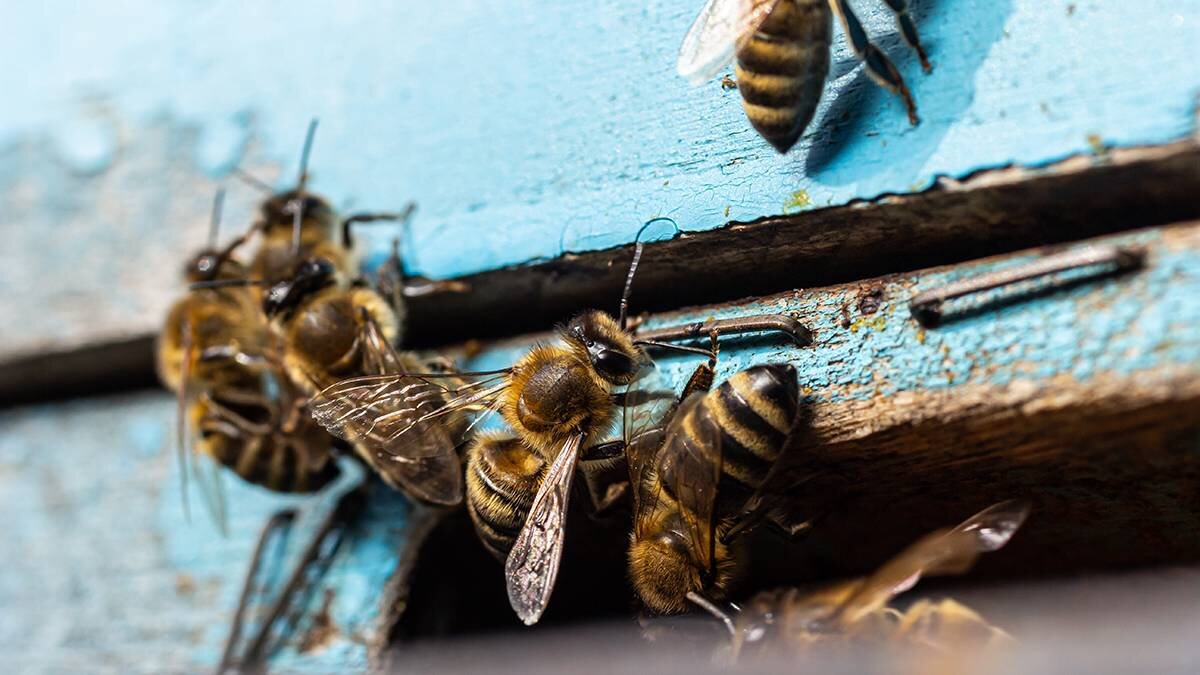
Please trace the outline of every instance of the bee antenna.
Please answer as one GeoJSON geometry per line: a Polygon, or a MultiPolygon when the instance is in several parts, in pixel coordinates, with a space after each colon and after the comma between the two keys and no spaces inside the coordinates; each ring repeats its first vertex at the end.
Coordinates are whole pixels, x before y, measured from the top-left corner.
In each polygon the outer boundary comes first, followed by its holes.
{"type": "Polygon", "coordinates": [[[210,220],[210,225],[208,237],[208,247],[211,249],[215,248],[217,243],[225,196],[225,188],[218,189],[214,198],[210,220]]]}
{"type": "Polygon", "coordinates": [[[622,296],[620,301],[618,322],[621,329],[625,331],[627,324],[627,318],[628,304],[633,280],[645,245],[641,240],[642,234],[652,225],[659,222],[670,222],[677,234],[681,231],[673,219],[666,217],[656,217],[644,223],[635,237],[635,252],[627,276],[622,296]]]}
{"type": "Polygon", "coordinates": [[[308,163],[318,124],[318,118],[313,118],[310,122],[307,131],[304,145],[302,151],[297,191],[301,193],[304,191],[308,178],[308,163]]]}
{"type": "Polygon", "coordinates": [[[304,201],[302,194],[290,203],[293,214],[292,253],[295,258],[299,256],[301,240],[301,231],[304,201]]]}
{"type": "Polygon", "coordinates": [[[686,595],[688,600],[721,621],[732,636],[736,636],[736,630],[733,620],[729,615],[710,600],[702,595],[694,591],[689,591],[686,595]]]}
{"type": "Polygon", "coordinates": [[[240,180],[253,188],[265,193],[270,194],[274,193],[273,187],[264,181],[250,174],[239,167],[232,170],[232,174],[240,180]]]}

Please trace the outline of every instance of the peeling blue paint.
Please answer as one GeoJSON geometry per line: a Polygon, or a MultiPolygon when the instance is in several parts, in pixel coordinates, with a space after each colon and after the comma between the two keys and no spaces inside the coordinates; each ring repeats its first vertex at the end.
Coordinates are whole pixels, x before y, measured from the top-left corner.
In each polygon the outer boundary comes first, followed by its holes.
{"type": "MultiPolygon", "coordinates": [[[[883,285],[883,302],[877,311],[863,317],[857,308],[860,285],[803,291],[767,301],[751,302],[713,312],[686,312],[671,318],[671,323],[780,311],[800,318],[815,332],[815,345],[801,349],[778,341],[765,342],[730,338],[722,342],[718,376],[723,377],[755,364],[782,360],[797,365],[803,385],[819,400],[836,402],[975,385],[1005,386],[1019,379],[1043,380],[1063,373],[1084,381],[1108,372],[1126,375],[1175,365],[1193,367],[1200,363],[1200,338],[1188,327],[1200,324],[1200,251],[1161,246],[1162,230],[1152,229],[1110,239],[1116,243],[1149,247],[1152,253],[1145,269],[1117,277],[1100,277],[1040,297],[993,308],[925,330],[911,318],[907,302],[917,291],[1031,260],[1033,253],[889,279],[883,285]]],[[[508,342],[503,347],[484,352],[468,365],[473,369],[501,368],[513,363],[529,346],[508,342]]],[[[680,385],[701,359],[663,355],[658,365],[666,376],[680,385]]],[[[645,324],[648,329],[664,322],[654,318],[645,324]]],[[[1068,274],[1056,277],[1055,286],[1072,277],[1068,274]]]]}
{"type": "MultiPolygon", "coordinates": [[[[780,158],[748,128],[736,92],[724,92],[716,79],[694,90],[673,73],[674,52],[701,3],[694,0],[562,2],[452,0],[448,3],[312,2],[302,10],[279,0],[260,3],[53,3],[14,11],[0,27],[0,61],[23,65],[0,74],[9,105],[0,110],[0,148],[36,134],[57,138],[86,170],[97,170],[110,152],[98,133],[74,128],[80,110],[100,102],[136,131],[163,115],[201,129],[194,146],[163,149],[192,156],[201,169],[221,177],[243,154],[249,136],[292,177],[306,120],[317,115],[323,123],[313,157],[314,187],[344,205],[390,209],[413,197],[421,206],[406,253],[411,271],[441,278],[630,242],[642,221],[668,215],[690,232],[776,214],[798,189],[807,191],[813,204],[829,205],[929,187],[938,176],[962,177],[984,168],[1011,165],[1038,166],[1091,151],[1095,138],[1108,147],[1164,143],[1187,137],[1194,128],[1200,69],[1194,54],[1200,35],[1200,4],[1155,0],[1138,3],[1006,0],[975,3],[923,0],[913,5],[936,70],[926,77],[900,41],[882,3],[859,3],[865,26],[897,63],[916,96],[923,124],[911,129],[896,98],[871,84],[837,36],[831,83],[810,129],[794,153],[780,158]]],[[[382,226],[366,236],[376,251],[385,251],[393,233],[382,226]]],[[[250,213],[229,212],[232,223],[250,213]]]]}

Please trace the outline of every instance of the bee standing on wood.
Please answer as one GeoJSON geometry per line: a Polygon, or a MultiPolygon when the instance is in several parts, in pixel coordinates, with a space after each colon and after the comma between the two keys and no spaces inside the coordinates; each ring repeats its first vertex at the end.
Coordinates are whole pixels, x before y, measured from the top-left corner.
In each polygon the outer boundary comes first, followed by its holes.
{"type": "MultiPolygon", "coordinates": [[[[339,474],[329,452],[333,439],[310,419],[298,405],[298,393],[268,357],[268,331],[255,295],[246,285],[225,285],[191,291],[172,306],[158,338],[156,353],[157,370],[164,384],[176,393],[179,402],[177,439],[185,510],[187,506],[187,478],[196,469],[189,461],[192,440],[199,452],[209,456],[247,481],[279,492],[309,492],[325,486],[339,474]]],[[[232,256],[245,241],[243,236],[221,250],[215,248],[223,193],[219,192],[214,204],[209,246],[189,261],[184,275],[191,284],[239,283],[247,279],[247,269],[232,256]]],[[[210,477],[204,495],[221,527],[225,523],[217,476],[210,477]]]]}
{"type": "Polygon", "coordinates": [[[889,606],[890,599],[912,588],[922,576],[955,575],[967,572],[981,553],[1002,549],[1023,523],[1030,509],[1025,501],[1004,501],[981,511],[954,528],[936,531],[921,538],[868,577],[816,589],[785,589],[758,594],[732,618],[713,603],[700,602],[732,632],[732,657],[752,651],[756,654],[796,654],[820,642],[863,640],[902,643],[941,650],[987,647],[1010,640],[1006,633],[992,626],[972,610],[950,599],[936,604],[922,599],[903,613],[889,606]]]}
{"type": "MultiPolygon", "coordinates": [[[[914,101],[900,73],[884,53],[872,43],[846,0],[708,0],[682,43],[676,70],[696,85],[715,76],[736,57],[735,76],[747,116],[758,133],[783,154],[795,144],[811,120],[821,96],[828,75],[833,15],[837,16],[855,54],[866,63],[867,73],[876,83],[902,97],[911,125],[919,122],[914,101]]],[[[926,73],[932,70],[907,10],[908,0],[885,0],[894,13],[906,42],[916,51],[926,73]]]]}
{"type": "MultiPolygon", "coordinates": [[[[743,369],[709,392],[706,386],[688,386],[678,407],[668,414],[662,428],[648,431],[628,430],[626,451],[634,500],[634,527],[628,555],[630,578],[637,594],[648,610],[655,613],[680,613],[699,599],[710,602],[724,598],[738,576],[741,565],[737,538],[729,538],[733,518],[762,486],[769,472],[785,452],[800,415],[799,390],[795,368],[788,364],[770,364],[743,369]]],[[[712,363],[703,379],[711,382],[712,363]]]]}
{"type": "MultiPolygon", "coordinates": [[[[510,603],[526,624],[536,623],[547,605],[561,558],[566,511],[581,449],[599,440],[609,432],[622,399],[615,389],[632,384],[649,361],[643,348],[651,346],[708,354],[707,350],[674,345],[669,342],[699,336],[779,330],[787,333],[799,342],[808,343],[809,331],[793,318],[781,315],[761,315],[658,330],[637,335],[627,327],[628,294],[643,246],[639,237],[617,317],[592,309],[575,317],[559,330],[560,344],[537,346],[509,368],[491,372],[457,374],[461,385],[445,386],[445,405],[428,405],[428,399],[411,396],[437,378],[438,374],[408,374],[382,378],[358,378],[339,383],[314,396],[313,415],[328,428],[343,424],[384,433],[392,440],[400,439],[421,424],[441,419],[455,423],[468,413],[498,410],[526,449],[547,466],[505,563],[510,603]]],[[[476,515],[482,514],[479,501],[474,503],[476,515]]],[[[525,472],[529,466],[517,466],[513,471],[525,472]]],[[[489,436],[485,441],[493,445],[498,439],[489,436]]],[[[524,479],[510,485],[529,485],[524,479]]],[[[505,487],[495,484],[498,496],[505,487]]],[[[477,470],[468,465],[468,475],[477,470]]],[[[477,450],[468,456],[481,457],[477,450]]]]}

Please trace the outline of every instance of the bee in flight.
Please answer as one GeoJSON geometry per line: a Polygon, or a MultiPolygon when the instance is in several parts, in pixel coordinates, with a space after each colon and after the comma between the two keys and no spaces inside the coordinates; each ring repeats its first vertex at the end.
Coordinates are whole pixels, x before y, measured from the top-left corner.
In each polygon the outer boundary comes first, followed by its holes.
{"type": "Polygon", "coordinates": [[[817,643],[837,641],[889,641],[949,651],[970,647],[985,648],[1010,641],[1009,636],[960,603],[949,599],[936,603],[921,599],[902,612],[888,606],[892,598],[912,588],[924,576],[955,575],[967,572],[981,553],[1002,549],[1024,522],[1030,509],[1026,501],[1010,500],[994,505],[974,515],[956,527],[939,530],[922,537],[869,576],[816,589],[785,589],[760,593],[732,617],[715,604],[698,598],[698,602],[722,621],[732,634],[731,656],[736,659],[742,654],[796,654],[817,643]]]}
{"type": "MultiPolygon", "coordinates": [[[[735,73],[747,117],[759,134],[783,154],[793,146],[812,119],[828,76],[833,16],[837,16],[856,56],[865,62],[868,75],[881,86],[902,97],[911,124],[918,124],[915,103],[898,70],[882,51],[872,43],[846,0],[708,0],[684,40],[677,60],[677,71],[695,85],[714,77],[736,58],[735,73]]],[[[907,10],[908,0],[885,0],[896,16],[899,28],[907,43],[916,51],[926,73],[932,70],[907,10]]]]}
{"type": "MultiPolygon", "coordinates": [[[[639,234],[617,317],[598,310],[584,311],[558,330],[559,343],[535,347],[509,368],[490,372],[453,374],[453,384],[437,380],[448,376],[436,373],[416,373],[347,379],[314,396],[313,415],[327,428],[347,428],[395,443],[410,435],[418,426],[438,420],[465,435],[477,421],[464,425],[463,418],[474,413],[497,410],[532,458],[544,464],[537,488],[505,562],[505,573],[510,603],[525,624],[536,623],[546,607],[561,560],[565,517],[581,449],[595,444],[611,431],[622,396],[617,390],[634,382],[650,362],[644,348],[656,347],[708,354],[706,350],[671,343],[700,336],[781,330],[803,344],[810,341],[809,331],[791,316],[759,315],[654,330],[638,335],[627,326],[628,295],[643,247],[639,234]],[[440,395],[428,388],[437,381],[440,395]]],[[[500,438],[488,437],[489,443],[500,443],[500,438]]],[[[531,470],[529,466],[520,466],[518,472],[531,470]]]]}
{"type": "MultiPolygon", "coordinates": [[[[178,396],[177,435],[185,511],[189,473],[204,477],[190,460],[190,444],[246,481],[279,492],[310,492],[321,488],[339,475],[329,451],[333,439],[302,411],[298,392],[268,357],[269,343],[267,328],[255,293],[240,283],[248,278],[248,269],[233,256],[248,236],[242,236],[220,250],[216,246],[223,193],[219,191],[214,203],[208,247],[189,260],[185,272],[187,282],[209,286],[188,293],[171,307],[156,345],[156,365],[162,382],[178,396]]],[[[224,510],[217,476],[210,476],[202,493],[219,524],[224,527],[224,510]]]]}
{"type": "Polygon", "coordinates": [[[629,576],[640,601],[652,613],[669,614],[684,612],[698,600],[708,603],[724,599],[740,575],[743,555],[733,525],[751,498],[759,493],[773,467],[789,450],[789,442],[801,417],[797,373],[791,364],[759,365],[738,372],[712,390],[706,391],[712,372],[711,362],[698,387],[688,383],[680,402],[659,427],[644,431],[635,428],[627,430],[626,452],[633,495],[633,529],[628,554],[629,576]]]}

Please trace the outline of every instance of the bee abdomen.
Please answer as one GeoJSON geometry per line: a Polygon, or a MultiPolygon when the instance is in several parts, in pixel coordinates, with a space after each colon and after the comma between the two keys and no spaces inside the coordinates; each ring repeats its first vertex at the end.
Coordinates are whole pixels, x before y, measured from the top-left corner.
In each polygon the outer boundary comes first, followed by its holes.
{"type": "Polygon", "coordinates": [[[333,461],[325,461],[316,466],[310,466],[299,449],[288,443],[278,443],[269,436],[251,436],[239,438],[218,432],[210,431],[203,434],[201,440],[201,449],[247,482],[281,493],[303,493],[317,491],[334,480],[341,474],[333,461]]]}
{"type": "Polygon", "coordinates": [[[503,559],[512,547],[516,537],[522,527],[540,483],[543,461],[517,438],[481,434],[472,444],[467,453],[466,468],[466,499],[468,511],[480,540],[491,553],[499,559],[503,559]]]}
{"type": "Polygon", "coordinates": [[[749,38],[738,48],[735,72],[747,117],[758,132],[781,152],[786,152],[796,141],[810,122],[820,98],[828,72],[831,35],[831,13],[825,0],[786,0],[779,4],[755,34],[749,38]]]}
{"type": "Polygon", "coordinates": [[[721,430],[722,470],[726,477],[751,490],[757,489],[771,467],[779,457],[798,410],[798,387],[794,369],[787,365],[755,366],[737,373],[705,398],[704,404],[721,430]]]}

